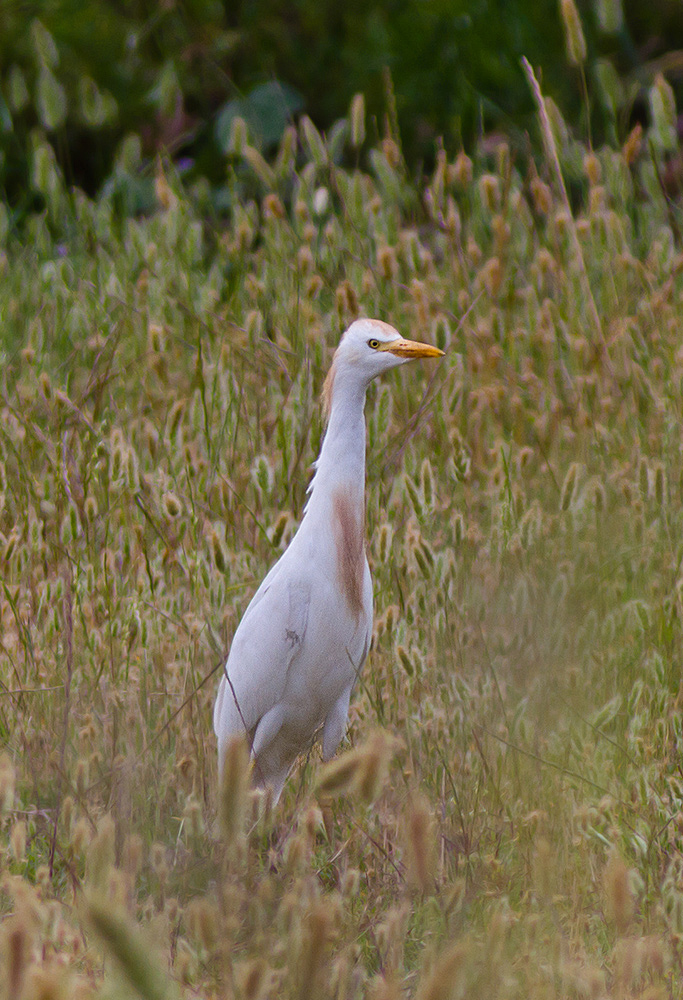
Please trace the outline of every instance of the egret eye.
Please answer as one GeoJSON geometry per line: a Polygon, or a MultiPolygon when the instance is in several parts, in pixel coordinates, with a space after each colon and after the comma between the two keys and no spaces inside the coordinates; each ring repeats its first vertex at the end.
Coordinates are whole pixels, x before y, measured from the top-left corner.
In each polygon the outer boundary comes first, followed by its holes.
{"type": "Polygon", "coordinates": [[[368,342],[368,346],[373,349],[375,349],[375,350],[379,348],[380,344],[379,340],[375,339],[370,339],[368,342]]]}

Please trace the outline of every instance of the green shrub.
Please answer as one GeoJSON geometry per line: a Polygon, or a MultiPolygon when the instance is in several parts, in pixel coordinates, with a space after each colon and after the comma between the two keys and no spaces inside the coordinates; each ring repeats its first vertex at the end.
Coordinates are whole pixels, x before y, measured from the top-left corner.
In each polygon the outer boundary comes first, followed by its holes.
{"type": "Polygon", "coordinates": [[[668,65],[659,58],[668,48],[683,47],[683,25],[672,18],[665,0],[654,0],[646,9],[630,1],[623,13],[620,0],[597,0],[579,6],[586,53],[585,65],[568,65],[559,0],[392,0],[391,4],[328,0],[255,0],[226,4],[213,0],[158,4],[101,0],[40,0],[31,6],[8,2],[0,5],[0,198],[11,208],[8,225],[43,207],[43,195],[33,182],[33,151],[47,136],[67,188],[76,185],[91,195],[104,186],[115,193],[123,213],[147,212],[153,202],[153,164],[157,154],[170,154],[187,183],[208,182],[214,207],[223,208],[229,203],[225,164],[232,151],[232,127],[238,115],[248,124],[250,145],[267,155],[276,146],[292,116],[303,111],[324,131],[343,115],[354,92],[366,94],[368,141],[391,135],[413,171],[433,164],[440,136],[451,149],[501,129],[524,154],[534,130],[532,102],[519,63],[523,55],[541,72],[544,90],[570,123],[595,140],[624,138],[634,114],[649,121],[647,88],[668,65]],[[133,172],[122,172],[120,164],[130,153],[130,136],[138,136],[140,156],[133,172]],[[593,98],[586,101],[586,79],[593,98]]]}

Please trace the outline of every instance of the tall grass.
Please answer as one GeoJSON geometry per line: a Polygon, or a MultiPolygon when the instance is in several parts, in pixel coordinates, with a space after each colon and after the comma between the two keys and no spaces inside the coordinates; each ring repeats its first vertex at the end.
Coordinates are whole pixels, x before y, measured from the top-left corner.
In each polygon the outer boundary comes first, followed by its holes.
{"type": "Polygon", "coordinates": [[[573,171],[572,211],[547,163],[520,169],[502,141],[493,153],[440,158],[421,188],[408,181],[395,136],[369,152],[369,172],[334,165],[345,126],[326,139],[305,121],[301,136],[288,132],[274,166],[242,146],[259,198],[236,198],[230,225],[218,233],[202,223],[201,204],[160,173],[156,214],[120,222],[113,204],[68,193],[50,159],[43,164],[48,206],[25,244],[8,243],[0,259],[3,344],[0,435],[0,833],[2,984],[5,996],[155,996],[445,998],[675,997],[683,988],[681,625],[682,559],[683,262],[677,208],[661,194],[655,148],[633,136],[624,148],[585,149],[569,135],[556,147],[561,171],[573,171]],[[440,368],[402,370],[371,389],[368,400],[368,529],[377,611],[373,648],[352,703],[347,758],[323,768],[315,752],[293,774],[275,814],[245,793],[242,757],[234,760],[228,822],[221,825],[210,709],[230,636],[259,580],[292,535],[323,428],[318,393],[339,333],[358,314],[377,316],[448,351],[440,368]]]}

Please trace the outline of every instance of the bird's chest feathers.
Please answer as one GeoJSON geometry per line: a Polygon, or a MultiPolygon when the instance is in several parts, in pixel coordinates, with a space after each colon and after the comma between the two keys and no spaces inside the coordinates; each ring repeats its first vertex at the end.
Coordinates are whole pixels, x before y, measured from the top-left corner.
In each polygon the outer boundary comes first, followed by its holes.
{"type": "Polygon", "coordinates": [[[332,494],[332,505],[337,581],[348,607],[358,621],[363,611],[363,590],[365,563],[364,528],[364,506],[362,497],[356,497],[349,491],[339,488],[332,494]]]}

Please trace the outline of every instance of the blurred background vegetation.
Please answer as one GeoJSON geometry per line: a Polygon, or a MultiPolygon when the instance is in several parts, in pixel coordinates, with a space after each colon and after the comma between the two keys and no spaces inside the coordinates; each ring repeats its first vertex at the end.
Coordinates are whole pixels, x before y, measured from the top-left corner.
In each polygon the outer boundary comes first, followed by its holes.
{"type": "Polygon", "coordinates": [[[523,54],[540,73],[544,93],[552,98],[569,124],[599,143],[603,137],[622,142],[636,119],[648,124],[647,90],[660,71],[677,92],[683,79],[683,6],[679,0],[587,0],[579,5],[587,53],[581,66],[568,64],[559,0],[392,0],[382,3],[327,0],[39,0],[5,0],[0,6],[0,199],[10,208],[9,222],[16,222],[43,206],[35,153],[48,141],[67,185],[119,196],[124,213],[144,211],[154,205],[153,166],[158,153],[172,159],[179,174],[192,184],[200,179],[219,210],[230,196],[225,185],[234,118],[240,116],[248,123],[250,142],[267,156],[274,149],[290,119],[303,111],[324,131],[345,114],[354,93],[364,93],[369,114],[368,140],[390,134],[399,144],[411,172],[432,166],[440,136],[448,149],[473,148],[478,139],[501,129],[522,152],[535,142],[532,99],[519,64],[523,54]]]}

